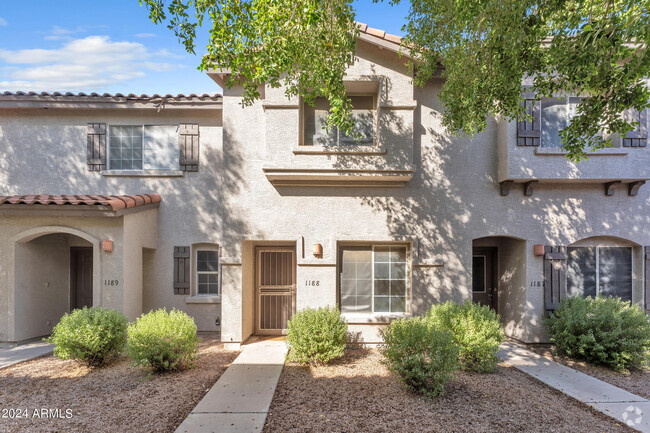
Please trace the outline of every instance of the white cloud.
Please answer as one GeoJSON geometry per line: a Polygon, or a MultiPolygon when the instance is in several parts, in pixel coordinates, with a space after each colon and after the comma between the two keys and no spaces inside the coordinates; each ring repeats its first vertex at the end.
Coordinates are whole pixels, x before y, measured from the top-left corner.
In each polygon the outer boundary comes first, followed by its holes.
{"type": "Polygon", "coordinates": [[[153,33],[138,33],[133,36],[140,38],[147,38],[156,37],[157,35],[153,33]]]}
{"type": "Polygon", "coordinates": [[[0,27],[3,26],[7,26],[8,23],[7,22],[4,18],[0,17],[0,27]]]}
{"type": "Polygon", "coordinates": [[[109,27],[106,25],[95,25],[91,26],[87,25],[79,25],[72,29],[60,27],[55,25],[49,31],[45,32],[38,32],[41,33],[45,33],[44,40],[72,40],[74,35],[82,33],[86,33],[93,29],[104,29],[109,27]]]}
{"type": "Polygon", "coordinates": [[[93,91],[100,92],[103,88],[145,76],[147,70],[160,70],[169,71],[182,66],[166,62],[167,58],[149,50],[139,42],[113,41],[107,36],[89,36],[81,39],[74,39],[64,43],[60,48],[46,49],[0,50],[0,66],[11,68],[5,76],[5,80],[0,79],[0,89],[6,90],[45,91],[93,91]]]}

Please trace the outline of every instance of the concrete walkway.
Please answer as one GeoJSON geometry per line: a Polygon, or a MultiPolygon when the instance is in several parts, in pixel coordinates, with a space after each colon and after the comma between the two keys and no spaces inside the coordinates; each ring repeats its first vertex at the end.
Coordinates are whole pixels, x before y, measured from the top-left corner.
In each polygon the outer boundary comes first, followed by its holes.
{"type": "Polygon", "coordinates": [[[12,348],[0,348],[0,369],[2,369],[18,363],[26,361],[45,355],[51,354],[55,346],[41,341],[19,345],[12,348]]]}
{"type": "Polygon", "coordinates": [[[510,342],[502,344],[498,357],[502,360],[525,373],[577,400],[639,431],[650,433],[650,401],[593,377],[557,363],[533,352],[520,344],[510,342]]]}
{"type": "Polygon", "coordinates": [[[236,432],[260,432],[263,428],[284,362],[288,347],[284,341],[264,340],[242,346],[242,352],[178,428],[177,433],[217,432],[221,433],[236,432]]]}

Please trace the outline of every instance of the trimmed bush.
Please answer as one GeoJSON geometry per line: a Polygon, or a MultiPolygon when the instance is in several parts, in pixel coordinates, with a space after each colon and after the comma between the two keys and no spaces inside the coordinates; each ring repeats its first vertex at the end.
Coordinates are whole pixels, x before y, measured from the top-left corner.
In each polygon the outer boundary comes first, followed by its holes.
{"type": "Polygon", "coordinates": [[[128,322],[125,316],[114,310],[98,307],[89,308],[85,307],[65,314],[54,328],[51,336],[44,341],[55,345],[54,355],[61,359],[73,359],[94,367],[101,366],[118,355],[123,351],[126,339],[126,333],[128,322]]]}
{"type": "Polygon", "coordinates": [[[128,327],[127,353],[136,365],[145,366],[157,372],[164,372],[177,370],[193,366],[192,362],[196,357],[198,351],[197,346],[199,340],[197,336],[197,328],[193,318],[181,311],[174,309],[169,312],[165,309],[160,309],[144,314],[128,327]]]}
{"type": "Polygon", "coordinates": [[[287,340],[290,348],[289,355],[289,360],[302,363],[323,364],[343,355],[347,340],[347,323],[341,316],[337,307],[322,307],[317,309],[305,309],[295,314],[288,322],[287,340]]]}
{"type": "Polygon", "coordinates": [[[604,365],[616,370],[621,370],[647,365],[650,358],[650,323],[641,308],[619,298],[605,297],[571,297],[563,300],[558,308],[547,320],[551,339],[558,353],[594,364],[604,365]]]}
{"type": "Polygon", "coordinates": [[[386,358],[385,362],[391,371],[395,374],[411,389],[424,394],[429,397],[444,395],[444,386],[453,376],[453,372],[459,368],[459,348],[448,331],[440,330],[433,327],[429,321],[421,317],[412,317],[393,321],[382,333],[384,341],[381,351],[386,358]]]}
{"type": "Polygon", "coordinates": [[[461,368],[481,373],[488,373],[494,371],[499,361],[497,355],[499,344],[505,340],[505,336],[501,327],[499,315],[492,309],[466,300],[464,304],[456,304],[449,302],[432,306],[427,315],[427,319],[436,328],[449,331],[455,341],[460,347],[460,358],[461,368]]]}

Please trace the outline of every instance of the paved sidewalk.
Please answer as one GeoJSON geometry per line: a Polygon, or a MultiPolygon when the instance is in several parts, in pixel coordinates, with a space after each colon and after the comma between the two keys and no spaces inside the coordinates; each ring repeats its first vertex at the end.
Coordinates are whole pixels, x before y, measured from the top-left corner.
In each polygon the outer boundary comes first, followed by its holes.
{"type": "Polygon", "coordinates": [[[0,348],[0,369],[2,369],[18,363],[26,361],[45,355],[52,353],[54,346],[41,341],[35,342],[21,345],[11,348],[0,348]]]}
{"type": "Polygon", "coordinates": [[[527,349],[523,345],[512,342],[501,344],[499,358],[516,368],[528,374],[551,387],[556,389],[639,431],[650,433],[650,401],[593,377],[557,363],[527,349]]]}
{"type": "Polygon", "coordinates": [[[176,433],[215,432],[223,433],[234,432],[260,432],[263,428],[282,369],[287,351],[286,342],[265,340],[242,346],[242,352],[178,428],[176,433]]]}

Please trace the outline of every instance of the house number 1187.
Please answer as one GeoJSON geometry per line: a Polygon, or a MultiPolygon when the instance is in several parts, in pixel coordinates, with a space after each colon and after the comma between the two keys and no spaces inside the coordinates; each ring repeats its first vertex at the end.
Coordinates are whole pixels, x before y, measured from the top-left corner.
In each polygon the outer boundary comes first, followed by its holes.
{"type": "Polygon", "coordinates": [[[320,286],[320,281],[318,280],[305,280],[305,286],[320,286]]]}

